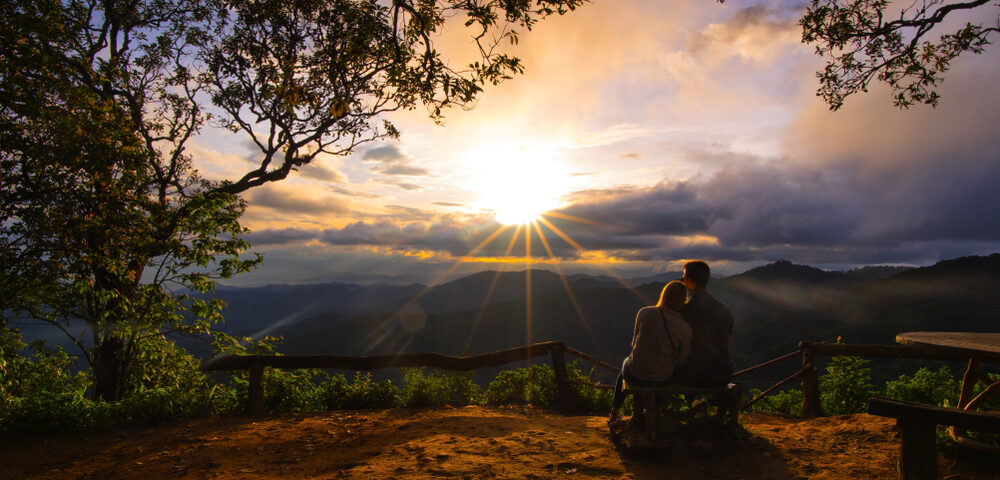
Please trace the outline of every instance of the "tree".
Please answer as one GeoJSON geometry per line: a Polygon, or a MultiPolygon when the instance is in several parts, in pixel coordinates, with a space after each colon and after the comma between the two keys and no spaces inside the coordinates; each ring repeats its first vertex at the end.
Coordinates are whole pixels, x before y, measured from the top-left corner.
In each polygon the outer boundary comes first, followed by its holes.
{"type": "Polygon", "coordinates": [[[501,52],[500,43],[517,44],[518,28],[529,29],[540,19],[576,9],[584,0],[65,0],[16,0],[0,5],[0,218],[1,318],[32,316],[63,330],[82,349],[94,372],[96,396],[115,400],[127,394],[136,346],[142,339],[167,332],[203,332],[220,319],[220,302],[185,292],[212,293],[215,280],[247,271],[261,260],[256,256],[246,257],[239,218],[245,206],[238,195],[254,187],[281,179],[321,155],[347,155],[362,143],[399,134],[383,114],[424,105],[435,121],[449,105],[470,109],[486,84],[495,84],[524,71],[519,59],[501,52]],[[193,166],[188,144],[208,127],[221,127],[248,137],[258,149],[254,164],[242,176],[221,181],[204,180],[193,166]],[[471,31],[479,56],[465,68],[454,69],[433,45],[442,28],[456,24],[471,31]]]}
{"type": "Polygon", "coordinates": [[[947,19],[960,12],[973,10],[993,2],[989,0],[977,0],[966,2],[946,2],[942,0],[922,0],[911,4],[900,11],[898,18],[885,16],[889,0],[813,0],[800,22],[803,28],[802,42],[816,45],[816,53],[828,60],[825,69],[817,74],[821,85],[817,92],[833,110],[839,109],[847,97],[859,91],[865,91],[873,80],[884,82],[892,89],[895,105],[901,109],[920,103],[935,106],[940,98],[936,90],[954,59],[965,52],[982,53],[988,44],[990,35],[1000,31],[1000,15],[995,25],[967,23],[956,30],[941,34],[936,41],[926,39],[947,19]]]}

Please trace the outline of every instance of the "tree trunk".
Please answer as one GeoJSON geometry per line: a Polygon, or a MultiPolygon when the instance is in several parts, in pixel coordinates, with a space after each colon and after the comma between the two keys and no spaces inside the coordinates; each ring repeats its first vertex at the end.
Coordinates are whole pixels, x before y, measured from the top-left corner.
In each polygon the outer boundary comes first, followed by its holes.
{"type": "Polygon", "coordinates": [[[124,341],[120,337],[111,335],[104,338],[94,347],[94,360],[93,370],[95,381],[95,398],[111,401],[116,401],[121,399],[123,395],[123,387],[125,383],[124,372],[124,363],[121,358],[124,354],[124,341]]]}

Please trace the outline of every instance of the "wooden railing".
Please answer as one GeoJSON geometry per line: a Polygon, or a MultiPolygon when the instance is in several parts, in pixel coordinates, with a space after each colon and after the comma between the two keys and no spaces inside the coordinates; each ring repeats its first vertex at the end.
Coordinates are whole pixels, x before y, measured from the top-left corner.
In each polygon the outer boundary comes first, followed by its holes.
{"type": "MultiPolygon", "coordinates": [[[[565,357],[567,351],[578,355],[582,353],[569,348],[561,340],[534,344],[491,353],[469,356],[454,356],[436,353],[413,353],[365,356],[321,355],[233,355],[209,358],[199,367],[204,371],[249,370],[248,413],[252,415],[260,415],[264,413],[263,367],[296,369],[301,368],[318,368],[344,370],[367,371],[384,368],[417,367],[428,367],[459,371],[465,371],[504,365],[545,355],[550,355],[557,388],[557,400],[563,408],[569,410],[573,408],[565,357]]],[[[584,358],[600,361],[583,353],[584,358]]]]}
{"type": "Polygon", "coordinates": [[[802,367],[798,372],[769,388],[745,405],[744,410],[761,398],[777,388],[797,378],[801,378],[803,395],[803,416],[808,418],[817,417],[823,414],[821,406],[816,358],[821,355],[832,356],[848,356],[894,358],[905,358],[956,361],[972,361],[1000,363],[1000,355],[988,353],[957,352],[946,348],[942,348],[902,345],[879,345],[799,342],[799,350],[751,368],[736,372],[736,376],[800,356],[802,367]]]}
{"type": "MultiPolygon", "coordinates": [[[[466,371],[503,365],[550,354],[557,390],[557,400],[564,409],[571,410],[573,406],[566,366],[565,354],[570,353],[612,371],[618,371],[618,367],[567,346],[561,340],[534,344],[486,354],[467,356],[454,356],[428,352],[366,356],[320,355],[234,355],[209,358],[201,366],[202,371],[249,370],[248,412],[252,415],[260,415],[264,412],[262,375],[264,367],[295,369],[300,368],[316,368],[363,371],[385,368],[428,367],[459,371],[466,371]]],[[[797,372],[765,390],[755,398],[743,405],[742,410],[746,410],[756,402],[778,388],[801,377],[803,396],[803,415],[808,418],[822,416],[816,359],[819,355],[925,359],[956,361],[974,361],[1000,363],[1000,355],[987,353],[961,353],[942,348],[895,345],[877,345],[800,342],[798,350],[758,365],[735,372],[736,377],[801,356],[802,367],[797,372]]],[[[595,387],[611,388],[611,385],[594,384],[595,387]]]]}

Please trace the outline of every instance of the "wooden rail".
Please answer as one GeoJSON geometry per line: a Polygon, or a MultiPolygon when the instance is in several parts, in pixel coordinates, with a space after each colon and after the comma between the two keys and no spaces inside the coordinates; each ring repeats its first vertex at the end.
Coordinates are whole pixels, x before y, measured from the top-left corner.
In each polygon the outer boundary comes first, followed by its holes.
{"type": "Polygon", "coordinates": [[[571,411],[573,407],[565,359],[566,345],[561,341],[550,341],[485,354],[469,356],[454,356],[429,352],[365,356],[321,355],[231,355],[206,359],[199,368],[204,371],[249,370],[248,411],[251,415],[262,415],[264,410],[262,377],[264,367],[297,369],[302,368],[318,368],[361,371],[367,371],[385,368],[416,367],[428,367],[459,371],[465,371],[502,365],[545,355],[550,355],[556,381],[557,399],[563,408],[571,411]]]}
{"type": "MultiPolygon", "coordinates": [[[[264,368],[317,368],[364,371],[386,368],[428,367],[459,371],[465,371],[497,366],[550,354],[556,379],[557,399],[562,407],[568,410],[573,409],[565,358],[565,353],[570,353],[609,370],[618,371],[618,367],[567,346],[561,341],[550,341],[474,356],[454,356],[429,352],[365,356],[321,355],[231,355],[206,359],[201,366],[202,371],[249,370],[248,412],[252,415],[263,414],[263,388],[262,377],[264,368]]],[[[802,378],[803,400],[803,415],[808,418],[822,415],[816,359],[817,355],[928,359],[958,361],[976,360],[981,362],[1000,363],[1000,354],[959,352],[944,348],[901,345],[877,345],[800,342],[798,350],[753,367],[736,372],[734,376],[745,374],[802,355],[802,367],[797,373],[768,389],[755,399],[743,406],[744,410],[768,393],[798,377],[802,378]]],[[[608,389],[611,385],[593,385],[608,389]]]]}
{"type": "Polygon", "coordinates": [[[789,360],[801,355],[801,368],[798,372],[767,389],[741,408],[746,410],[767,394],[797,378],[801,378],[803,395],[803,416],[810,418],[822,415],[816,359],[818,355],[925,359],[963,362],[971,360],[979,362],[1000,363],[1000,354],[962,350],[955,350],[944,347],[936,347],[900,345],[848,344],[817,342],[800,342],[798,350],[749,368],[734,373],[734,377],[749,373],[782,362],[789,360]]]}
{"type": "Polygon", "coordinates": [[[906,402],[879,397],[874,397],[869,400],[868,413],[875,415],[897,418],[900,431],[902,452],[901,472],[903,480],[932,480],[936,478],[937,459],[936,452],[936,425],[943,425],[993,431],[1000,431],[1000,415],[994,414],[906,402]]]}
{"type": "Polygon", "coordinates": [[[1000,363],[1000,354],[981,352],[959,351],[943,347],[900,345],[879,345],[800,342],[799,347],[803,357],[803,371],[801,372],[803,389],[803,414],[806,418],[821,416],[822,412],[818,387],[818,372],[814,366],[816,355],[927,359],[965,362],[970,360],[992,363],[1000,363]]]}

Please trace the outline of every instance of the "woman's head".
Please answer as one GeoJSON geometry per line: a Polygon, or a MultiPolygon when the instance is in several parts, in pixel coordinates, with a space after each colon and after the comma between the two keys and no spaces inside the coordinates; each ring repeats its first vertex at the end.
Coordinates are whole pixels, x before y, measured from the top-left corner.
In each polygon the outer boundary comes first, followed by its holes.
{"type": "Polygon", "coordinates": [[[687,290],[683,282],[674,280],[668,283],[662,290],[657,306],[666,306],[674,310],[680,310],[686,300],[687,290]]]}

